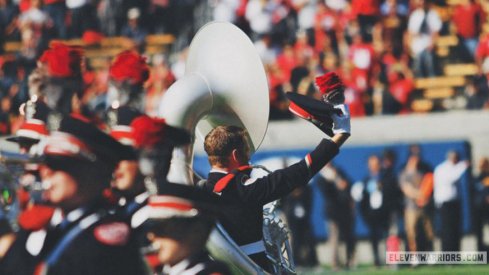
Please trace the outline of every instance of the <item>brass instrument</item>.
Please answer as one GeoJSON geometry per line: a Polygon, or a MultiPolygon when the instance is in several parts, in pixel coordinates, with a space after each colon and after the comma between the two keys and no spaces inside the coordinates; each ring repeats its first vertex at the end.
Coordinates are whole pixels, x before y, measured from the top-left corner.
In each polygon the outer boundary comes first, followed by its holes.
{"type": "MultiPolygon", "coordinates": [[[[234,125],[247,129],[251,153],[255,152],[261,144],[267,130],[269,111],[269,92],[267,80],[264,68],[259,56],[252,42],[242,31],[232,24],[223,22],[212,22],[201,28],[192,40],[187,58],[185,75],[171,86],[164,95],[160,104],[159,115],[164,118],[169,125],[183,128],[189,131],[193,139],[197,136],[202,140],[211,129],[220,125],[234,125]]],[[[267,274],[250,259],[218,224],[211,235],[207,246],[212,256],[228,263],[234,274],[267,274]]],[[[194,185],[192,172],[193,154],[193,144],[174,149],[172,161],[168,177],[168,181],[194,185]]],[[[278,274],[285,269],[281,267],[285,258],[279,258],[283,253],[277,251],[269,255],[277,267],[278,274]]],[[[275,222],[265,222],[270,228],[271,236],[276,237],[275,222]]],[[[287,235],[282,235],[281,240],[288,240],[287,235]]],[[[275,240],[264,241],[276,244],[275,240]]],[[[292,272],[294,267],[287,264],[292,272]]]]}

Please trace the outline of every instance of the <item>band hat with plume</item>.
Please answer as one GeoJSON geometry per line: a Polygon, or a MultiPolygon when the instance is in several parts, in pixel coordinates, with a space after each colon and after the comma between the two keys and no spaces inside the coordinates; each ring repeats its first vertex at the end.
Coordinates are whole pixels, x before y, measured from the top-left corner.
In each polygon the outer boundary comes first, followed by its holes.
{"type": "Polygon", "coordinates": [[[121,53],[117,55],[115,59],[110,68],[109,73],[111,79],[117,81],[129,81],[130,84],[138,84],[142,85],[149,77],[150,72],[148,66],[146,62],[146,58],[133,51],[128,50],[121,53]]]}
{"type": "Polygon", "coordinates": [[[111,167],[115,167],[119,161],[126,159],[136,159],[134,151],[131,147],[122,144],[93,125],[72,117],[64,117],[61,122],[59,129],[50,134],[43,149],[43,155],[47,158],[66,158],[83,159],[90,162],[102,162],[111,167]]]}
{"type": "Polygon", "coordinates": [[[315,81],[323,100],[319,100],[294,92],[287,92],[286,95],[290,102],[289,109],[292,113],[300,117],[309,121],[329,136],[333,136],[332,126],[334,125],[330,115],[335,113],[341,116],[341,111],[335,108],[335,104],[342,104],[344,101],[344,91],[345,87],[339,76],[333,72],[329,72],[325,74],[317,77],[316,76],[315,81]]]}
{"type": "Polygon", "coordinates": [[[108,118],[115,120],[114,123],[115,125],[110,127],[110,135],[117,140],[123,144],[128,145],[134,147],[136,146],[135,138],[133,129],[131,126],[132,121],[138,117],[145,115],[137,110],[133,108],[127,106],[123,106],[116,109],[109,110],[108,115],[109,117],[113,116],[113,118],[108,118]]]}
{"type": "Polygon", "coordinates": [[[168,125],[164,119],[158,118],[152,118],[146,115],[138,117],[131,122],[130,126],[132,129],[134,135],[135,147],[141,149],[147,149],[156,148],[160,145],[168,144],[174,146],[181,146],[190,143],[191,139],[190,134],[186,130],[168,125]]]}

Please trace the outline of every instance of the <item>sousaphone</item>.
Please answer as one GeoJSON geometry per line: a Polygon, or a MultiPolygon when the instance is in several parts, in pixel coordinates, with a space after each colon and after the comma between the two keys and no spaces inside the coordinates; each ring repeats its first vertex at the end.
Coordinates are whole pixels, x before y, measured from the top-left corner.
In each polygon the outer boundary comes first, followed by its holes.
{"type": "MultiPolygon", "coordinates": [[[[175,82],[164,95],[160,104],[159,114],[170,125],[187,129],[193,138],[197,137],[203,141],[203,137],[213,128],[220,125],[234,125],[247,129],[251,153],[255,152],[261,144],[267,129],[269,113],[269,91],[266,76],[263,65],[251,40],[238,28],[232,24],[223,22],[213,22],[207,24],[198,31],[191,43],[186,64],[186,69],[184,77],[175,82]]],[[[236,274],[264,274],[265,272],[243,253],[230,237],[218,226],[211,235],[208,247],[213,256],[227,262],[236,274]]],[[[193,184],[192,164],[193,160],[193,145],[175,148],[168,178],[172,182],[188,184],[193,184]]]]}

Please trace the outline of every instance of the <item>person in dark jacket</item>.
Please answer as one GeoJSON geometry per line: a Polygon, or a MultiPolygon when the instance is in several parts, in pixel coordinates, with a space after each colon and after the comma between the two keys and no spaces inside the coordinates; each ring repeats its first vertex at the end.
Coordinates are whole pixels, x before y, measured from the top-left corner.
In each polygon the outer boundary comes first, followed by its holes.
{"type": "Polygon", "coordinates": [[[265,253],[265,246],[263,240],[263,206],[268,203],[284,197],[300,186],[305,186],[316,173],[338,153],[340,147],[350,135],[350,121],[348,108],[344,105],[339,105],[335,107],[341,110],[342,115],[335,114],[331,115],[334,123],[332,139],[323,139],[316,148],[312,151],[301,161],[283,169],[277,170],[261,178],[251,178],[249,162],[250,147],[248,143],[246,130],[235,126],[219,126],[208,133],[205,139],[204,147],[211,165],[211,169],[204,187],[208,192],[219,195],[218,203],[223,213],[219,215],[219,221],[232,238],[251,259],[267,270],[272,270],[265,253]]]}
{"type": "Polygon", "coordinates": [[[282,201],[283,208],[292,239],[292,247],[295,264],[299,266],[314,266],[318,265],[318,261],[315,246],[315,240],[310,226],[312,202],[312,196],[310,186],[304,186],[295,189],[291,194],[282,201]]]}
{"type": "Polygon", "coordinates": [[[355,245],[354,224],[354,203],[350,193],[350,185],[346,177],[335,167],[328,164],[320,172],[316,182],[323,193],[325,198],[326,214],[328,219],[329,237],[329,241],[332,247],[332,269],[339,268],[338,249],[340,241],[344,241],[346,245],[346,267],[349,268],[353,266],[355,245]]]}
{"type": "Polygon", "coordinates": [[[386,199],[385,194],[385,190],[382,179],[380,158],[376,155],[371,155],[368,159],[368,167],[369,173],[363,181],[363,196],[360,202],[360,209],[363,217],[369,228],[369,237],[372,247],[372,251],[374,255],[374,263],[377,267],[381,265],[379,250],[379,243],[385,236],[388,225],[388,213],[385,202],[386,199]]]}

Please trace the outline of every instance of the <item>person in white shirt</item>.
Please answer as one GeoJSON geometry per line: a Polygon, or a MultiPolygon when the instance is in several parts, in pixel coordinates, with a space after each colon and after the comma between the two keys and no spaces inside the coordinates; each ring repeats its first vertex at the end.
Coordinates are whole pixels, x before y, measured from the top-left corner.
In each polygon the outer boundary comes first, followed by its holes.
{"type": "Polygon", "coordinates": [[[414,72],[417,77],[429,77],[435,75],[435,68],[433,58],[433,50],[435,45],[435,41],[442,27],[442,21],[436,11],[431,7],[430,0],[419,0],[417,3],[417,8],[410,14],[408,24],[408,41],[413,59],[413,68],[414,72]]]}
{"type": "Polygon", "coordinates": [[[461,236],[460,227],[461,208],[459,198],[458,185],[462,176],[469,166],[469,161],[461,161],[458,153],[454,151],[449,151],[447,154],[446,160],[437,166],[434,171],[434,187],[433,191],[434,201],[441,218],[441,235],[442,251],[460,251],[460,240],[461,236]]]}

